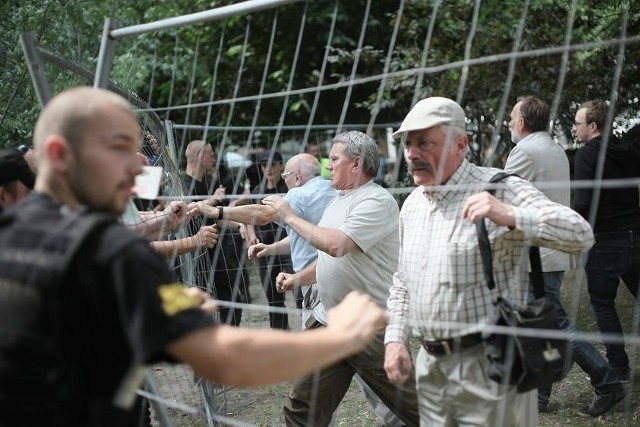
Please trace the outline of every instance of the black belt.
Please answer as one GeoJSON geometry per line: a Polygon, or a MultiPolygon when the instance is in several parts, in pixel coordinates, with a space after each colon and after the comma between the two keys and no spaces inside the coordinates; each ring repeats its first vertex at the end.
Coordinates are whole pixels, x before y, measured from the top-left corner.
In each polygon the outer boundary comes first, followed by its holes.
{"type": "Polygon", "coordinates": [[[443,340],[422,340],[422,346],[430,355],[437,356],[450,355],[481,343],[483,338],[479,332],[474,334],[467,335],[460,337],[443,340]]]}

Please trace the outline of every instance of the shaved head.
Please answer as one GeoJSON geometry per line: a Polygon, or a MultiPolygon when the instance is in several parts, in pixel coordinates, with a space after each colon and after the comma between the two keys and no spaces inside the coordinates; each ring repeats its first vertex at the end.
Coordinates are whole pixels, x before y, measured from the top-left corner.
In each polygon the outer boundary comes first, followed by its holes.
{"type": "Polygon", "coordinates": [[[310,154],[306,153],[302,153],[292,157],[286,164],[285,172],[293,170],[297,171],[302,175],[304,182],[313,177],[320,175],[321,169],[320,164],[316,157],[310,154]]]}
{"type": "Polygon", "coordinates": [[[187,146],[185,151],[185,155],[187,162],[192,163],[196,162],[198,155],[202,150],[205,145],[205,141],[199,140],[195,140],[190,142],[187,146]]]}
{"type": "Polygon", "coordinates": [[[33,142],[35,149],[41,148],[44,141],[48,136],[57,135],[64,137],[72,148],[77,150],[85,134],[98,117],[103,114],[106,106],[117,106],[131,113],[131,105],[122,97],[106,90],[88,87],[78,87],[63,92],[51,99],[45,106],[40,115],[35,127],[33,142]]]}
{"type": "Polygon", "coordinates": [[[142,163],[138,155],[140,147],[140,127],[128,101],[120,96],[106,90],[87,87],[79,87],[63,91],[50,100],[43,109],[36,124],[33,141],[38,162],[38,172],[35,189],[73,207],[82,205],[96,211],[120,214],[124,209],[128,200],[132,196],[136,176],[142,172],[142,163]]]}

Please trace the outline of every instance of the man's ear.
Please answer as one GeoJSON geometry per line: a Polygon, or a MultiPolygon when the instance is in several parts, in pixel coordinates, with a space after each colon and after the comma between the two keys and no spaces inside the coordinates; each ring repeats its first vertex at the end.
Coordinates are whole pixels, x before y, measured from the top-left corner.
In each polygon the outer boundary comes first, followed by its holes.
{"type": "Polygon", "coordinates": [[[72,155],[67,139],[59,135],[52,135],[45,139],[42,145],[44,155],[53,169],[58,170],[66,170],[71,159],[72,155]]]}
{"type": "Polygon", "coordinates": [[[353,160],[353,167],[356,169],[360,167],[362,160],[360,156],[356,156],[353,160]]]}
{"type": "Polygon", "coordinates": [[[456,136],[455,141],[455,153],[465,153],[467,149],[468,143],[468,137],[465,135],[460,134],[456,136]]]}

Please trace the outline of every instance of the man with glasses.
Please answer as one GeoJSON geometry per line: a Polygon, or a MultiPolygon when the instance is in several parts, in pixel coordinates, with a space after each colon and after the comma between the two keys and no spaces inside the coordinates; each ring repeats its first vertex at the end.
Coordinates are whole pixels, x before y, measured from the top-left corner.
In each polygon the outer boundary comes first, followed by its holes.
{"type": "MultiPolygon", "coordinates": [[[[589,253],[585,267],[590,300],[600,332],[607,335],[603,337],[607,359],[621,380],[629,380],[631,376],[629,361],[624,345],[622,329],[615,304],[620,278],[634,297],[638,299],[638,287],[640,283],[640,204],[637,183],[613,188],[576,188],[575,210],[591,223],[595,234],[595,244],[589,253]],[[611,340],[611,335],[617,335],[619,339],[611,340]],[[592,202],[595,198],[596,203],[592,211],[592,202]]],[[[640,175],[640,158],[631,145],[623,143],[610,133],[612,124],[606,120],[610,116],[607,102],[600,100],[591,100],[582,104],[576,113],[574,127],[577,138],[583,146],[575,153],[574,176],[576,180],[637,179],[640,175]],[[601,175],[597,172],[603,156],[604,160],[601,175]]]]}
{"type": "MultiPolygon", "coordinates": [[[[397,266],[399,242],[398,237],[398,205],[392,195],[373,181],[379,166],[378,144],[363,132],[351,131],[338,134],[333,138],[328,169],[331,173],[331,186],[339,192],[326,208],[319,223],[314,224],[297,215],[288,202],[277,196],[269,196],[262,202],[276,209],[280,220],[318,250],[317,261],[297,274],[283,274],[278,277],[278,286],[281,291],[317,281],[321,302],[327,310],[339,303],[350,290],[359,290],[372,296],[381,306],[385,306],[393,273],[397,266]]],[[[351,383],[356,372],[390,410],[407,426],[419,425],[414,379],[402,385],[393,385],[385,375],[383,332],[361,353],[343,360],[316,373],[302,377],[295,382],[284,409],[287,426],[327,425],[351,383]]]]}
{"type": "MultiPolygon", "coordinates": [[[[297,215],[314,224],[318,223],[327,205],[335,196],[336,192],[330,185],[330,181],[323,179],[320,175],[320,165],[317,159],[309,154],[304,153],[295,156],[288,160],[284,169],[280,176],[288,188],[288,192],[284,197],[291,205],[297,215]]],[[[278,255],[291,255],[293,270],[297,272],[301,271],[317,259],[317,250],[291,229],[287,228],[287,237],[269,244],[262,242],[255,243],[249,247],[248,254],[250,258],[257,258],[261,259],[278,255]]],[[[219,209],[211,205],[209,201],[198,202],[200,213],[218,219],[222,217],[227,220],[262,226],[278,220],[278,215],[274,209],[263,204],[256,204],[219,209]]],[[[301,291],[304,296],[302,325],[308,325],[317,322],[326,323],[326,315],[317,297],[317,292],[313,286],[308,286],[301,291]]]]}
{"type": "MultiPolygon", "coordinates": [[[[569,170],[569,161],[564,151],[549,135],[550,114],[548,105],[536,96],[525,96],[518,101],[511,112],[509,126],[511,132],[512,140],[516,145],[511,151],[503,169],[537,185],[546,183],[557,184],[540,188],[550,200],[565,206],[570,205],[569,170]]],[[[589,376],[591,384],[595,390],[594,401],[580,410],[582,414],[599,415],[611,409],[624,394],[624,389],[612,368],[591,342],[579,340],[572,341],[573,359],[589,376]]],[[[575,327],[569,320],[561,301],[561,289],[564,273],[570,266],[569,254],[545,247],[540,248],[545,295],[554,305],[557,311],[560,325],[565,331],[576,332],[575,327]]],[[[548,404],[552,388],[538,388],[538,408],[540,412],[548,412],[548,404]]],[[[534,289],[532,277],[529,272],[530,289],[534,289]]],[[[529,298],[534,299],[532,291],[529,298]]]]}

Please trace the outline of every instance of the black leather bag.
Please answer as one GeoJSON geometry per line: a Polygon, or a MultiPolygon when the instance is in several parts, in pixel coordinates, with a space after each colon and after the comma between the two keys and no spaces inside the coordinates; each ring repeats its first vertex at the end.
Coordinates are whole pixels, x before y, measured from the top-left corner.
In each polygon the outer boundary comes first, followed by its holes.
{"type": "MultiPolygon", "coordinates": [[[[517,386],[518,393],[522,393],[537,388],[548,387],[554,382],[562,380],[571,368],[571,342],[561,334],[551,332],[560,330],[556,308],[545,296],[539,249],[533,246],[529,252],[533,278],[535,299],[525,306],[520,306],[499,296],[494,303],[496,313],[490,324],[511,328],[508,333],[488,332],[483,333],[483,341],[485,354],[488,360],[487,373],[489,378],[501,384],[517,386]]],[[[495,283],[493,278],[491,249],[485,222],[482,220],[477,222],[477,233],[482,257],[484,275],[488,289],[495,289],[495,283]]],[[[498,182],[510,175],[503,173],[499,173],[491,179],[491,183],[498,182]]]]}

